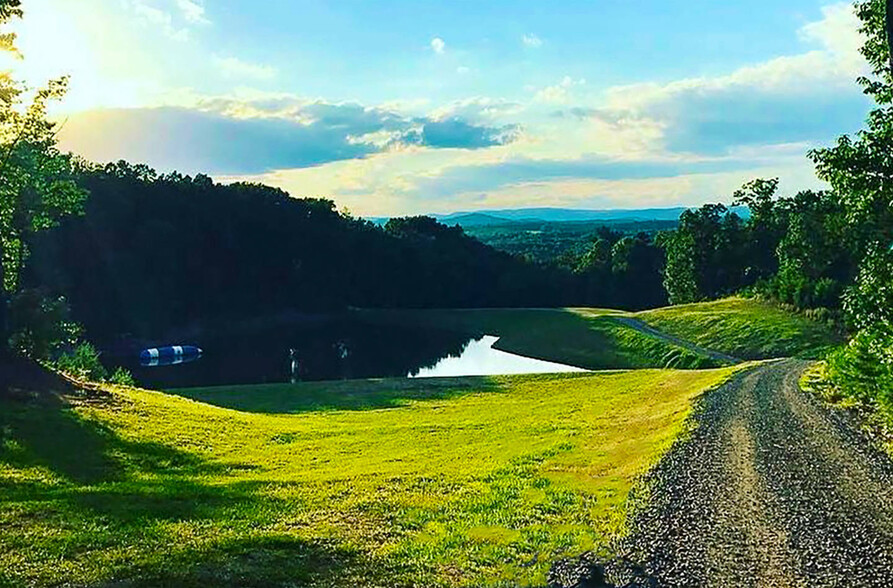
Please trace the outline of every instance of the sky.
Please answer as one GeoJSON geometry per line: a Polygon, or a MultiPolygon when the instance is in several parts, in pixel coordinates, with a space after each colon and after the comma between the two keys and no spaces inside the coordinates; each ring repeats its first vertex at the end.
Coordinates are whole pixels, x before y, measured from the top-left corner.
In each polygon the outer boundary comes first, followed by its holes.
{"type": "Polygon", "coordinates": [[[780,177],[784,194],[821,186],[805,153],[860,128],[870,105],[853,80],[866,71],[856,19],[849,4],[806,0],[635,0],[490,1],[461,0],[25,0],[25,18],[14,25],[23,59],[7,65],[32,88],[61,75],[70,75],[70,92],[51,112],[61,125],[60,146],[97,162],[122,159],[147,163],[158,170],[208,174],[220,182],[257,181],[283,188],[296,197],[327,197],[355,215],[382,216],[544,206],[591,209],[665,207],[726,200],[739,185],[756,177],[780,177]]]}

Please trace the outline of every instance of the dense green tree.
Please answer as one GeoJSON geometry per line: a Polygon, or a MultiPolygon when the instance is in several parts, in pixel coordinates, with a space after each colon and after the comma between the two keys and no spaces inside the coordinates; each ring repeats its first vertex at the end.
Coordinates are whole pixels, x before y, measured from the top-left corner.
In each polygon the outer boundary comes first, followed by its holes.
{"type": "Polygon", "coordinates": [[[775,275],[779,267],[776,249],[785,231],[785,219],[776,203],[776,196],[779,180],[774,179],[756,179],[747,183],[733,194],[733,205],[747,207],[749,216],[745,224],[744,247],[744,257],[746,261],[745,282],[751,284],[775,275]]]}
{"type": "Polygon", "coordinates": [[[661,274],[665,262],[663,252],[647,233],[640,233],[634,236],[623,237],[614,244],[611,253],[612,284],[614,295],[613,306],[634,309],[651,308],[666,305],[667,299],[661,274]]]}
{"type": "MultiPolygon", "coordinates": [[[[885,21],[889,8],[884,0],[870,0],[856,4],[857,12],[863,23],[862,31],[866,39],[862,51],[871,67],[874,75],[858,80],[865,92],[876,101],[878,107],[869,114],[866,127],[854,137],[842,136],[833,147],[815,150],[810,155],[815,162],[819,176],[830,184],[845,213],[841,230],[855,260],[871,260],[870,269],[862,267],[860,271],[861,280],[867,279],[865,272],[888,272],[881,267],[890,256],[880,256],[877,252],[889,249],[893,241],[893,72],[890,68],[890,52],[885,21]]],[[[855,304],[852,308],[868,308],[869,305],[855,304]]],[[[859,317],[854,317],[855,322],[861,322],[859,317]]]]}
{"type": "Polygon", "coordinates": [[[488,246],[466,235],[461,228],[443,225],[428,217],[391,219],[384,228],[340,213],[329,200],[294,198],[281,190],[256,184],[217,185],[205,176],[161,175],[144,166],[121,162],[102,166],[82,164],[77,183],[91,193],[83,216],[65,218],[56,229],[39,234],[34,241],[34,261],[26,275],[28,285],[39,285],[67,296],[75,319],[83,324],[89,337],[102,345],[126,334],[128,339],[161,338],[184,328],[196,329],[286,312],[321,313],[350,307],[441,307],[552,306],[579,303],[575,278],[569,271],[533,264],[488,246]]]}
{"type": "Polygon", "coordinates": [[[684,304],[699,301],[705,296],[699,287],[696,260],[696,241],[690,232],[677,230],[661,236],[659,242],[666,252],[666,261],[663,284],[671,304],[684,304]]]}
{"type": "Polygon", "coordinates": [[[846,212],[840,199],[834,192],[803,191],[788,199],[781,199],[776,206],[784,232],[776,250],[779,267],[778,274],[767,281],[766,289],[781,300],[799,307],[839,307],[841,294],[845,286],[851,282],[855,269],[845,236],[846,212]]]}
{"type": "Polygon", "coordinates": [[[855,397],[877,404],[893,419],[893,252],[893,102],[893,4],[888,0],[867,0],[856,4],[857,13],[863,24],[862,31],[866,40],[862,51],[872,69],[872,75],[858,80],[864,91],[875,100],[877,107],[869,114],[866,126],[854,137],[844,136],[832,147],[811,152],[819,176],[830,184],[844,211],[841,235],[859,269],[855,284],[844,294],[844,305],[850,325],[859,329],[848,346],[830,358],[829,364],[833,377],[842,388],[855,397]]]}
{"type": "Polygon", "coordinates": [[[664,282],[670,300],[674,303],[690,302],[731,293],[749,284],[747,276],[747,242],[743,220],[738,215],[720,204],[707,204],[696,210],[686,210],[681,216],[676,233],[662,240],[666,253],[667,263],[664,282]]]}
{"type": "MultiPolygon", "coordinates": [[[[56,147],[56,127],[47,118],[47,103],[64,95],[66,79],[53,81],[30,96],[24,87],[13,79],[9,73],[0,74],[0,353],[6,353],[9,338],[8,317],[10,300],[21,288],[21,274],[29,253],[29,247],[35,233],[55,226],[61,217],[81,211],[85,195],[73,182],[71,157],[61,154],[56,147]]],[[[0,24],[6,24],[10,19],[23,16],[19,0],[0,0],[0,24]]],[[[0,50],[16,53],[14,33],[2,33],[0,37],[0,50]]]]}

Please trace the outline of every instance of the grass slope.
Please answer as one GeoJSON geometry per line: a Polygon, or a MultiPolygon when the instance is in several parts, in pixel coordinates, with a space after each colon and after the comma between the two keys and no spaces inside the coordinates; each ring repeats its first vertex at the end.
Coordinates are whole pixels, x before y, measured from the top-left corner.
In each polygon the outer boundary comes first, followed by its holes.
{"type": "Polygon", "coordinates": [[[477,334],[489,334],[501,337],[494,347],[508,352],[595,370],[605,369],[672,368],[693,369],[715,367],[718,363],[707,357],[645,334],[611,320],[612,316],[626,315],[621,311],[598,309],[449,309],[445,310],[358,310],[357,315],[366,320],[401,324],[422,325],[477,334]]]}
{"type": "Polygon", "coordinates": [[[479,586],[507,579],[541,583],[552,559],[602,545],[623,523],[625,499],[636,478],[658,459],[679,432],[696,396],[727,378],[733,368],[707,371],[668,371],[403,381],[388,380],[191,390],[180,394],[219,405],[148,391],[112,387],[106,396],[62,400],[47,394],[0,399],[0,585],[243,586],[479,586]]]}
{"type": "Polygon", "coordinates": [[[690,341],[699,345],[744,359],[761,359],[791,356],[810,358],[818,357],[840,341],[833,329],[826,324],[787,310],[769,301],[734,297],[711,302],[680,305],[642,312],[634,315],[650,325],[666,333],[690,341]]]}

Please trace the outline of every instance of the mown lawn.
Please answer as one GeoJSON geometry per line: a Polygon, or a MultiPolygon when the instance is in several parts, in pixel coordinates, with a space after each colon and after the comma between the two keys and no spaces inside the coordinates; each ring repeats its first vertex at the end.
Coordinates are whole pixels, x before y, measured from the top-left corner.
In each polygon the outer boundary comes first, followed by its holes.
{"type": "Polygon", "coordinates": [[[621,311],[602,309],[577,308],[573,309],[467,309],[427,310],[357,310],[356,315],[366,320],[400,324],[422,325],[471,333],[496,335],[501,339],[493,346],[501,350],[527,356],[576,366],[592,370],[654,368],[670,367],[686,369],[717,367],[717,363],[708,357],[694,353],[682,347],[649,336],[611,320],[611,316],[624,316],[628,314],[621,311]]]}
{"type": "Polygon", "coordinates": [[[770,301],[733,297],[716,301],[667,307],[634,314],[638,318],[664,332],[690,341],[699,345],[744,359],[762,359],[791,356],[815,359],[842,341],[829,325],[787,310],[770,301]]]}
{"type": "Polygon", "coordinates": [[[495,586],[507,579],[524,584],[543,582],[550,561],[602,545],[622,527],[625,500],[637,476],[655,462],[679,432],[696,396],[730,376],[734,368],[705,371],[641,371],[591,374],[424,380],[389,380],[184,390],[177,395],[111,387],[106,394],[62,398],[46,393],[0,398],[0,585],[231,586],[495,586]]]}

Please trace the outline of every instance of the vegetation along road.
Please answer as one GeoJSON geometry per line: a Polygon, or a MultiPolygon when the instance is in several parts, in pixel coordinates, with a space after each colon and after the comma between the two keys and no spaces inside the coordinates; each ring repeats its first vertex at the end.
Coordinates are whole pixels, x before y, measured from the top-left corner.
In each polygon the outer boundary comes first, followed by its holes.
{"type": "Polygon", "coordinates": [[[641,320],[636,318],[623,316],[616,316],[611,319],[625,326],[633,329],[649,336],[682,348],[699,355],[703,355],[719,362],[736,363],[742,361],[730,355],[716,351],[711,350],[675,336],[663,332],[650,326],[641,320]]]}
{"type": "Polygon", "coordinates": [[[634,516],[631,533],[620,548],[627,563],[613,562],[607,565],[608,580],[616,586],[890,586],[893,574],[893,463],[836,414],[828,411],[812,397],[802,393],[797,382],[807,363],[797,360],[783,360],[761,365],[738,375],[706,397],[694,420],[696,425],[688,439],[676,445],[650,474],[646,484],[647,504],[634,516]]]}

